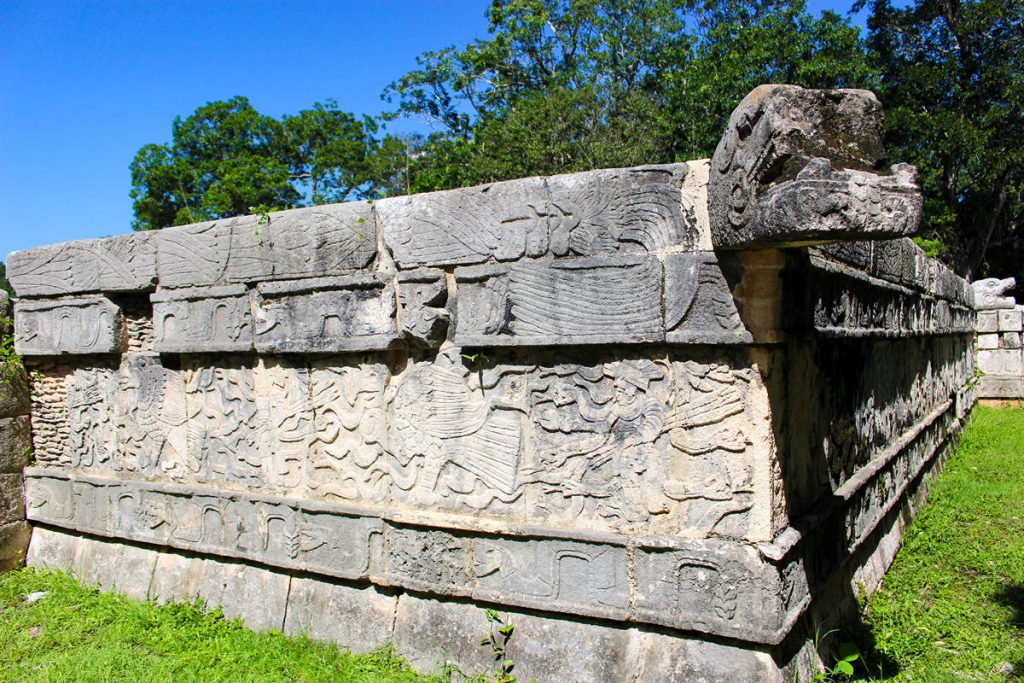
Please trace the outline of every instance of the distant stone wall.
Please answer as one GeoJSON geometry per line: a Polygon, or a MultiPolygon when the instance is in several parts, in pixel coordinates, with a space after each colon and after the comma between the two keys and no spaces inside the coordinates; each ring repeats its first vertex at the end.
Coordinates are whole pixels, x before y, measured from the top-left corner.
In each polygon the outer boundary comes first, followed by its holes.
{"type": "Polygon", "coordinates": [[[977,308],[977,361],[979,373],[978,392],[979,398],[993,401],[1024,400],[1024,357],[1022,353],[1022,332],[1024,328],[1024,306],[1018,305],[1013,297],[1005,295],[1017,284],[1013,278],[1003,279],[990,278],[973,283],[977,308]]]}
{"type": "MultiPolygon", "coordinates": [[[[27,376],[20,364],[12,364],[0,359],[0,572],[20,565],[24,561],[29,539],[29,529],[25,520],[24,491],[22,473],[31,452],[31,441],[29,421],[29,410],[30,406],[27,376]]],[[[10,333],[9,324],[11,309],[7,293],[0,289],[0,338],[10,333]]]]}
{"type": "Polygon", "coordinates": [[[876,586],[890,561],[907,511],[971,408],[973,311],[969,286],[900,236],[914,231],[921,205],[909,166],[878,170],[880,109],[870,92],[759,88],[740,104],[714,160],[519,180],[447,192],[311,208],[12,253],[7,272],[18,292],[17,343],[34,369],[32,408],[36,465],[27,471],[28,518],[36,525],[29,563],[62,567],[131,595],[161,599],[201,596],[255,627],[304,632],[361,650],[389,641],[424,670],[446,656],[469,672],[491,666],[482,607],[507,611],[516,627],[507,654],[524,680],[786,680],[811,673],[813,622],[847,599],[856,585],[876,586]]]}

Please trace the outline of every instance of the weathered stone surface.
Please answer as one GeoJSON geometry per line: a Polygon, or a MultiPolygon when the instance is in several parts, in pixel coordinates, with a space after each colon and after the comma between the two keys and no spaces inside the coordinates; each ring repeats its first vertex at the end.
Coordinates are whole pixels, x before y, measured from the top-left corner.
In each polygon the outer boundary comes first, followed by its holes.
{"type": "Polygon", "coordinates": [[[253,330],[248,292],[243,285],[231,285],[221,287],[199,288],[157,292],[152,295],[155,342],[154,347],[158,353],[220,352],[245,351],[253,348],[253,330]]]}
{"type": "Polygon", "coordinates": [[[976,281],[971,284],[975,298],[975,308],[982,310],[1013,308],[1016,303],[1014,297],[1004,295],[1009,291],[1015,288],[1016,284],[1015,278],[1000,279],[996,278],[989,278],[976,281]]]}
{"type": "Polygon", "coordinates": [[[100,296],[85,296],[39,301],[19,301],[15,307],[15,351],[21,355],[98,354],[121,352],[124,343],[120,309],[107,298],[100,296]]]}
{"type": "Polygon", "coordinates": [[[149,597],[152,578],[158,554],[157,550],[88,538],[80,538],[75,558],[75,576],[85,585],[98,585],[102,590],[121,594],[137,600],[145,600],[149,597]]]}
{"type": "MultiPolygon", "coordinates": [[[[692,248],[700,243],[697,204],[684,205],[683,182],[689,172],[686,164],[596,171],[569,175],[508,181],[470,188],[386,199],[375,204],[387,244],[401,268],[470,264],[547,256],[588,256],[618,252],[653,252],[673,246],[692,248]]],[[[696,193],[687,192],[684,199],[694,202],[696,193]]]]}
{"type": "Polygon", "coordinates": [[[1021,334],[1016,332],[1007,332],[999,335],[999,344],[1001,348],[1010,349],[1017,349],[1021,348],[1021,334]]]}
{"type": "Polygon", "coordinates": [[[13,252],[8,257],[6,275],[19,296],[56,296],[75,293],[100,292],[141,291],[151,289],[156,278],[156,253],[151,233],[139,233],[108,238],[76,241],[13,252]]]}
{"type": "Polygon", "coordinates": [[[307,578],[292,577],[289,591],[284,632],[293,635],[302,634],[314,639],[344,644],[346,648],[354,652],[369,652],[386,644],[391,640],[393,623],[397,606],[398,596],[383,593],[373,587],[356,587],[307,578]]]}
{"type": "Polygon", "coordinates": [[[285,352],[304,352],[308,353],[373,350],[386,348],[397,340],[395,292],[384,278],[372,275],[341,278],[316,279],[260,284],[253,302],[256,350],[264,353],[285,352]]]}
{"type": "Polygon", "coordinates": [[[996,349],[1000,348],[1000,334],[995,333],[978,334],[978,349],[996,349]]]}
{"type": "Polygon", "coordinates": [[[439,346],[446,336],[449,322],[449,315],[445,307],[448,297],[447,280],[443,271],[435,269],[421,269],[397,274],[397,278],[402,338],[415,346],[434,347],[439,346]]]}
{"type": "MultiPolygon", "coordinates": [[[[28,415],[22,415],[17,417],[0,418],[0,474],[7,473],[20,473],[28,461],[28,457],[31,452],[31,443],[30,424],[28,415]]],[[[4,391],[0,387],[0,392],[4,391]]]]}
{"type": "Polygon", "coordinates": [[[668,254],[664,260],[664,310],[667,343],[749,343],[753,339],[741,320],[728,285],[713,253],[702,252],[668,254]]]}
{"type": "Polygon", "coordinates": [[[80,538],[76,535],[43,527],[35,527],[33,531],[26,559],[26,564],[33,567],[74,571],[74,559],[77,553],[80,538]]]}
{"type": "Polygon", "coordinates": [[[1020,349],[999,349],[997,350],[979,350],[977,361],[979,370],[985,374],[1000,375],[1024,375],[1024,363],[1022,363],[1022,354],[1020,349]]]}
{"type": "Polygon", "coordinates": [[[283,630],[290,577],[286,574],[244,564],[222,562],[207,558],[203,563],[201,577],[199,581],[198,594],[208,606],[219,606],[227,619],[240,618],[247,627],[256,631],[264,631],[270,629],[283,630]]]}
{"type": "Polygon", "coordinates": [[[1020,333],[1022,329],[1022,311],[1010,309],[1012,310],[1001,310],[997,311],[998,319],[998,327],[1000,332],[1013,332],[1020,333]]]}
{"type": "Polygon", "coordinates": [[[1017,376],[983,375],[979,380],[978,397],[984,399],[1019,399],[1024,397],[1024,377],[1017,376]]]}
{"type": "Polygon", "coordinates": [[[27,523],[22,520],[0,526],[0,572],[19,567],[24,563],[29,542],[31,530],[27,523]]]}
{"type": "Polygon", "coordinates": [[[680,637],[661,633],[647,633],[640,635],[643,639],[643,651],[634,680],[638,683],[682,683],[692,681],[723,683],[731,681],[757,681],[761,683],[782,683],[788,679],[782,676],[770,655],[764,652],[753,651],[731,645],[680,637]]]}
{"type": "Polygon", "coordinates": [[[661,307],[661,266],[656,258],[641,256],[614,256],[560,261],[544,260],[522,260],[510,266],[499,265],[458,268],[455,273],[458,289],[454,342],[464,346],[522,345],[531,346],[654,342],[665,339],[661,307]]]}
{"type": "Polygon", "coordinates": [[[920,218],[921,200],[913,167],[895,165],[888,174],[879,174],[875,168],[884,153],[880,139],[882,116],[881,107],[872,92],[855,90],[810,90],[788,85],[764,85],[753,90],[734,111],[713,158],[709,186],[712,235],[715,247],[730,248],[772,245],[797,245],[823,241],[891,237],[913,234],[920,218]]]}
{"type": "Polygon", "coordinates": [[[0,526],[25,519],[24,491],[21,473],[0,474],[0,526]]]}
{"type": "Polygon", "coordinates": [[[356,271],[368,265],[376,253],[376,234],[370,206],[362,201],[343,204],[311,207],[273,213],[266,217],[248,216],[164,229],[155,234],[160,287],[187,287],[291,278],[342,275],[356,271]]]}
{"type": "Polygon", "coordinates": [[[31,403],[28,376],[23,367],[11,365],[0,361],[0,378],[4,378],[4,384],[0,392],[0,418],[5,418],[28,414],[30,410],[31,403]]]}
{"type": "Polygon", "coordinates": [[[995,333],[999,331],[998,322],[998,311],[990,310],[980,310],[977,314],[976,332],[981,333],[995,333]]]}

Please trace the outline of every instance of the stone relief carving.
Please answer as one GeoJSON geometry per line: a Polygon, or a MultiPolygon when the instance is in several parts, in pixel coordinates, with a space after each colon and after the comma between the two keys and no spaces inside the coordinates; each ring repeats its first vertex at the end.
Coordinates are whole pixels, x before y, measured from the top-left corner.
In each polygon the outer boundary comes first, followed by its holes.
{"type": "Polygon", "coordinates": [[[1016,304],[1015,298],[1011,296],[1003,296],[1009,291],[1014,289],[1016,285],[1016,278],[987,278],[971,283],[975,299],[975,308],[980,310],[1009,308],[1013,308],[1016,304]]]}
{"type": "Polygon", "coordinates": [[[397,277],[399,301],[401,313],[401,335],[406,341],[418,346],[437,347],[445,338],[448,327],[449,316],[445,306],[448,296],[447,283],[444,272],[436,269],[421,269],[416,271],[399,273],[397,277]]]}
{"type": "Polygon", "coordinates": [[[253,348],[253,332],[248,293],[243,285],[234,285],[221,287],[158,292],[152,295],[155,343],[155,350],[162,353],[213,352],[247,351],[253,348]]]}
{"type": "Polygon", "coordinates": [[[68,428],[68,440],[65,447],[65,458],[73,468],[101,468],[119,471],[122,465],[116,457],[116,426],[110,399],[116,379],[112,371],[104,368],[76,368],[67,380],[66,397],[68,428]]]}
{"type": "Polygon", "coordinates": [[[151,289],[156,275],[156,253],[149,234],[132,234],[117,237],[78,241],[14,252],[9,255],[6,274],[19,296],[57,296],[71,293],[97,291],[133,291],[151,289]]]}
{"type": "Polygon", "coordinates": [[[114,406],[117,424],[119,468],[147,476],[162,475],[178,480],[186,475],[188,452],[188,434],[185,389],[180,373],[164,368],[155,357],[138,356],[125,358],[117,372],[117,389],[106,400],[116,397],[110,404],[114,406]]]}
{"type": "Polygon", "coordinates": [[[713,252],[667,254],[664,260],[664,307],[666,338],[667,342],[686,343],[747,343],[753,340],[741,320],[731,292],[713,252]]]}
{"type": "Polygon", "coordinates": [[[19,301],[15,306],[15,350],[21,355],[102,354],[117,352],[124,346],[123,322],[119,307],[106,298],[98,296],[89,296],[38,301],[19,301]]]}

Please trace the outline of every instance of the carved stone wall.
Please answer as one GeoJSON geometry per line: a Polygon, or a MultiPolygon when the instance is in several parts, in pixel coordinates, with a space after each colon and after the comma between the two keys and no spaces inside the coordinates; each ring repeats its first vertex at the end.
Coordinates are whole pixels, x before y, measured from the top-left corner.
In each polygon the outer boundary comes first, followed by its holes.
{"type": "Polygon", "coordinates": [[[997,402],[1024,399],[1024,357],[1022,353],[1022,332],[1024,328],[1024,306],[1017,305],[1013,296],[1003,296],[1016,285],[1014,278],[1001,279],[991,278],[972,283],[978,310],[977,319],[977,358],[979,374],[978,391],[980,399],[997,402]]]}
{"type": "MultiPolygon", "coordinates": [[[[36,527],[29,562],[63,567],[128,594],[162,600],[200,595],[256,627],[302,632],[364,650],[391,640],[420,667],[432,668],[444,648],[465,670],[486,669],[484,605],[510,611],[516,630],[509,651],[521,676],[541,680],[789,680],[802,656],[810,624],[846,585],[876,585],[891,558],[889,539],[971,408],[973,310],[969,287],[900,236],[915,226],[918,200],[909,170],[872,175],[873,145],[848,172],[840,154],[828,160],[857,204],[848,221],[792,230],[773,213],[782,193],[755,185],[779,180],[748,174],[741,180],[758,211],[723,241],[714,232],[740,209],[714,195],[716,168],[742,168],[763,144],[821,170],[829,145],[781,146],[779,113],[773,113],[733,160],[607,170],[271,214],[267,225],[247,217],[12,253],[7,272],[18,293],[16,343],[33,368],[32,412],[35,465],[26,471],[27,516],[36,527]],[[830,240],[883,239],[805,247],[825,235],[830,240]]],[[[867,93],[800,98],[811,109],[841,99],[853,113],[878,105],[867,93]]],[[[830,141],[830,121],[849,122],[851,116],[810,116],[802,134],[830,141]]]]}

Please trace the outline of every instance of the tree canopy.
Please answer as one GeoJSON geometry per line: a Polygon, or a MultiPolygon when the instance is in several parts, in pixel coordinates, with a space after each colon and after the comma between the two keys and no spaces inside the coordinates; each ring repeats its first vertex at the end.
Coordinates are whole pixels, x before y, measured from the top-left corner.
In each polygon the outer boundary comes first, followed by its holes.
{"type": "Polygon", "coordinates": [[[925,196],[924,236],[963,275],[1024,274],[1020,229],[1024,186],[1023,3],[1013,0],[916,0],[896,8],[889,0],[856,0],[851,9],[869,8],[866,34],[834,12],[809,13],[803,0],[491,0],[486,9],[490,36],[461,46],[442,47],[419,56],[416,69],[395,79],[383,92],[392,109],[374,119],[345,113],[332,100],[278,120],[259,114],[244,97],[206,104],[173,125],[171,144],[143,146],[131,165],[136,227],[142,229],[269,209],[449,188],[530,175],[684,160],[711,155],[734,106],[760,83],[781,82],[818,88],[867,87],[878,92],[887,113],[886,138],[891,160],[917,164],[925,196]],[[400,116],[416,116],[431,124],[432,133],[399,138],[382,134],[386,122],[400,116]]]}

